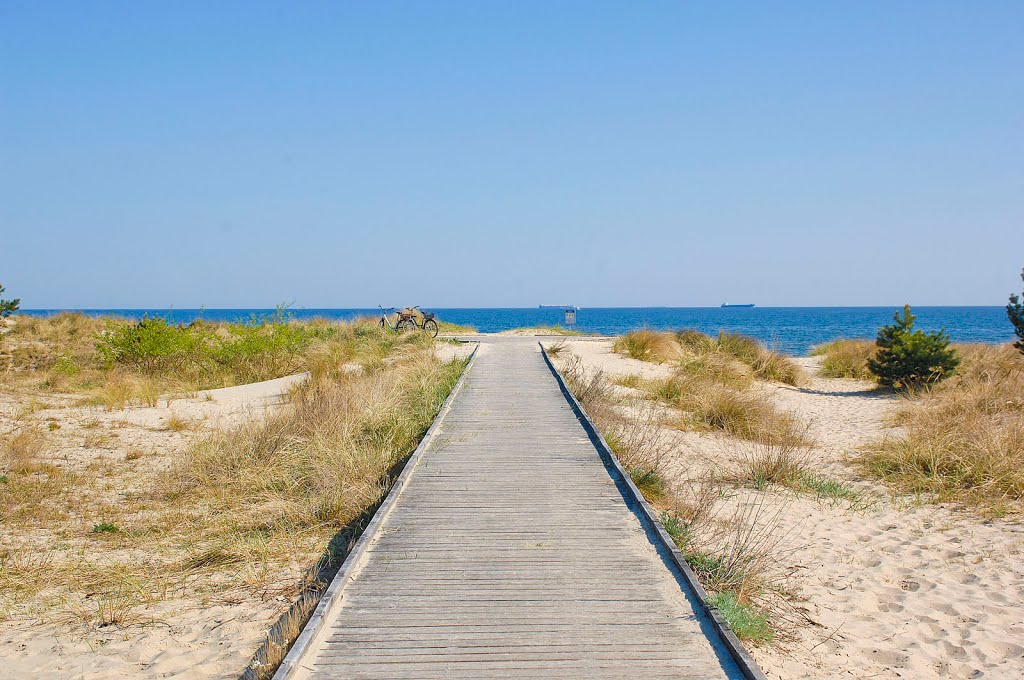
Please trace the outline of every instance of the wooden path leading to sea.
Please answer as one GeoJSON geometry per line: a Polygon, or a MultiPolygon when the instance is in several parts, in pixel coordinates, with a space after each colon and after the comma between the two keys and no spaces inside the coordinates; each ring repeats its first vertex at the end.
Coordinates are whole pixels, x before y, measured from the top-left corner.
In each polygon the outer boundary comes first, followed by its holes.
{"type": "Polygon", "coordinates": [[[742,672],[665,551],[624,497],[622,483],[603,461],[532,338],[495,338],[483,342],[456,393],[371,526],[363,547],[350,558],[277,677],[293,678],[741,678],[742,672]]]}

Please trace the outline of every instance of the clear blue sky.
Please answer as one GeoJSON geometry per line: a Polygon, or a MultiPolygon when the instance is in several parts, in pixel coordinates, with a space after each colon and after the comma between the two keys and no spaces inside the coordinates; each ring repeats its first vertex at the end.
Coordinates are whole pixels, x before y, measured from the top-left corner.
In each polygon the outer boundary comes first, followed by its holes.
{"type": "Polygon", "coordinates": [[[28,307],[265,307],[287,300],[309,308],[421,303],[425,306],[530,306],[545,302],[585,305],[715,305],[724,300],[772,305],[1004,304],[1024,262],[1024,2],[437,2],[59,2],[0,0],[0,281],[28,307]]]}

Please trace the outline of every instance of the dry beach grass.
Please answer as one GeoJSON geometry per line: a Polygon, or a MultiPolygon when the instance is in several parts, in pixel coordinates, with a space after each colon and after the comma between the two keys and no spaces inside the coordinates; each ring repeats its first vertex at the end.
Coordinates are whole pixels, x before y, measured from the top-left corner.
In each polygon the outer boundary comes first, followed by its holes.
{"type": "Polygon", "coordinates": [[[866,472],[889,482],[902,492],[928,495],[940,501],[955,501],[996,513],[1019,512],[1024,498],[1024,355],[1009,346],[960,345],[963,362],[956,375],[945,382],[907,398],[892,418],[899,431],[867,447],[859,461],[866,472]]]}
{"type": "MultiPolygon", "coordinates": [[[[19,674],[60,676],[86,669],[89,677],[153,676],[205,677],[238,674],[273,620],[305,585],[304,581],[335,533],[357,531],[365,514],[385,493],[397,464],[412,450],[463,368],[462,361],[445,362],[423,337],[385,334],[366,321],[331,328],[330,342],[311,344],[301,356],[312,378],[293,385],[285,403],[267,406],[253,401],[228,414],[233,395],[247,386],[186,397],[155,407],[133,399],[126,408],[84,404],[80,394],[58,392],[48,383],[53,361],[9,370],[0,397],[0,520],[0,648],[7,668],[19,674]]],[[[59,356],[68,350],[34,339],[40,355],[59,356]]],[[[101,388],[103,371],[134,375],[135,369],[95,367],[101,388]]]]}
{"type": "Polygon", "coordinates": [[[633,376],[618,379],[622,385],[639,389],[647,395],[681,411],[679,428],[718,430],[740,438],[769,445],[798,446],[805,438],[800,426],[790,414],[777,410],[762,394],[750,388],[757,379],[795,385],[805,380],[802,370],[787,358],[763,347],[753,339],[724,333],[715,339],[695,331],[682,331],[676,334],[643,330],[627,334],[615,341],[614,350],[634,359],[657,362],[673,369],[668,377],[646,379],[633,376]]]}
{"type": "Polygon", "coordinates": [[[1024,567],[1024,530],[1019,521],[1020,499],[1012,500],[1014,477],[1009,466],[987,467],[1014,455],[1021,391],[1017,358],[1005,347],[958,347],[964,359],[959,375],[925,393],[910,396],[881,391],[870,381],[822,376],[823,356],[790,360],[806,374],[799,387],[740,376],[730,368],[709,371],[716,381],[768,403],[777,412],[791,415],[804,443],[747,439],[721,428],[680,426],[681,409],[676,395],[655,399],[676,376],[680,357],[644,362],[612,350],[612,342],[566,340],[555,360],[564,371],[579,373],[589,385],[599,373],[610,385],[601,391],[610,403],[597,409],[614,415],[598,423],[623,461],[636,454],[618,444],[616,417],[653,409],[654,415],[636,419],[632,442],[659,441],[638,471],[649,480],[642,491],[664,512],[662,520],[708,588],[716,592],[717,604],[750,642],[755,657],[771,678],[875,677],[1017,677],[1024,672],[1024,567]],[[905,466],[877,481],[862,457],[877,455],[878,447],[905,466]],[[964,470],[982,471],[979,484],[963,488],[964,470]],[[926,441],[931,458],[904,457],[909,445],[919,452],[926,441]],[[927,468],[927,485],[921,486],[920,460],[947,464],[927,468]],[[956,499],[957,505],[933,503],[956,499]]]}

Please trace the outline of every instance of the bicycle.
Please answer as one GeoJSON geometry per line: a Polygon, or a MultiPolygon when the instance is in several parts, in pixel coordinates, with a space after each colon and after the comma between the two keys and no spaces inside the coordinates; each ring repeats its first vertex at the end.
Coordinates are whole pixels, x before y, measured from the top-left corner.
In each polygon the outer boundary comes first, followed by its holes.
{"type": "Polygon", "coordinates": [[[422,311],[419,306],[409,308],[412,312],[410,319],[413,325],[421,329],[433,338],[436,338],[439,329],[434,314],[429,312],[422,311]],[[416,312],[422,317],[422,322],[418,324],[416,320],[416,312]]]}
{"type": "Polygon", "coordinates": [[[378,305],[381,310],[381,316],[379,320],[379,327],[382,329],[389,329],[395,332],[399,332],[416,330],[418,326],[413,315],[404,311],[400,311],[393,307],[386,309],[378,305]],[[395,321],[393,325],[388,315],[395,314],[395,321]]]}

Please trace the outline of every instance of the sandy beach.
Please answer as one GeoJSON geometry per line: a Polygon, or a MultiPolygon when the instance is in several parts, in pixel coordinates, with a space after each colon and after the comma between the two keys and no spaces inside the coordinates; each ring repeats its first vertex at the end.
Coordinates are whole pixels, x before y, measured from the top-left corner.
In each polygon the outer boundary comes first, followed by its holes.
{"type": "MultiPolygon", "coordinates": [[[[5,621],[0,624],[0,651],[8,677],[70,678],[161,677],[223,677],[242,668],[291,594],[304,568],[301,558],[315,556],[316,544],[307,537],[306,544],[293,563],[264,582],[261,596],[241,589],[218,593],[216,588],[205,588],[198,574],[195,581],[167,585],[173,594],[166,600],[149,602],[125,592],[123,602],[99,602],[87,592],[74,592],[56,582],[34,598],[17,604],[5,602],[5,621]],[[101,608],[120,605],[132,612],[120,625],[103,625],[101,608]]],[[[45,456],[91,486],[90,506],[121,505],[128,494],[146,492],[153,477],[169,467],[180,451],[212,429],[263,416],[280,404],[288,387],[303,379],[297,376],[263,383],[215,390],[200,396],[162,401],[158,407],[115,410],[60,405],[74,402],[72,397],[47,396],[28,417],[23,412],[27,400],[0,394],[0,431],[7,435],[26,424],[26,417],[48,428],[45,456]],[[173,417],[187,424],[177,431],[167,426],[173,417]]],[[[91,572],[130,561],[142,572],[167,558],[168,546],[155,543],[150,551],[135,548],[127,561],[121,549],[91,535],[84,516],[79,522],[53,524],[31,531],[5,524],[0,540],[6,559],[30,561],[41,569],[74,569],[69,562],[84,560],[91,572]]]]}
{"type": "MultiPolygon", "coordinates": [[[[779,571],[784,573],[790,617],[780,641],[750,648],[758,662],[772,678],[895,677],[918,679],[935,678],[1016,677],[1024,673],[1024,531],[1017,518],[986,519],[971,511],[892,494],[885,486],[864,479],[853,462],[859,447],[897,432],[888,422],[899,400],[860,380],[818,377],[818,358],[800,358],[809,379],[799,387],[758,381],[751,388],[800,421],[811,444],[805,452],[810,470],[856,490],[856,500],[823,498],[786,489],[755,490],[742,487],[731,490],[719,511],[733,512],[747,504],[760,504],[759,521],[773,522],[779,571]]],[[[203,573],[176,583],[155,583],[145,575],[166,560],[180,559],[182,546],[156,540],[148,546],[118,544],[117,536],[96,536],[89,526],[105,506],[120,518],[149,512],[143,500],[152,481],[194,442],[212,432],[265,418],[286,403],[288,391],[307,378],[303,374],[158,401],[156,406],[111,410],[77,405],[76,395],[16,392],[0,393],[0,433],[9,436],[28,426],[46,430],[46,449],[42,457],[89,489],[87,506],[64,511],[67,522],[40,525],[6,523],[0,537],[4,559],[76,576],[76,588],[53,582],[29,598],[5,598],[4,621],[0,622],[0,655],[13,677],[233,677],[261,642],[267,629],[295,595],[302,574],[314,562],[329,534],[316,528],[295,536],[288,562],[249,568],[242,587],[203,573]],[[128,563],[137,570],[120,578],[139,589],[116,598],[93,596],[87,584],[105,569],[128,563]]],[[[686,431],[663,425],[658,433],[671,443],[671,454],[664,464],[674,486],[698,485],[710,473],[723,473],[751,455],[755,444],[718,433],[686,431]]],[[[671,376],[669,365],[636,360],[613,352],[610,338],[545,338],[545,346],[563,345],[559,365],[577,356],[588,372],[602,372],[612,379],[638,376],[650,380],[671,376]]],[[[468,347],[442,343],[436,350],[442,361],[466,354],[468,347]]],[[[614,387],[627,402],[639,395],[632,387],[614,387]]]]}
{"type": "MultiPolygon", "coordinates": [[[[303,575],[315,564],[333,531],[317,523],[292,535],[287,551],[272,553],[269,562],[202,566],[178,579],[159,576],[163,566],[185,560],[190,552],[188,530],[163,530],[164,521],[190,522],[189,510],[152,497],[152,487],[192,444],[216,431],[264,419],[287,403],[288,391],[306,379],[305,373],[258,383],[198,392],[193,395],[159,400],[156,406],[109,409],[77,405],[77,395],[0,390],[0,437],[9,437],[30,427],[47,433],[37,459],[80,490],[55,500],[51,514],[17,506],[6,508],[6,520],[0,527],[0,556],[8,567],[3,585],[0,615],[0,677],[21,678],[236,678],[265,637],[268,628],[296,597],[303,575]],[[122,527],[118,533],[96,533],[93,523],[101,516],[122,527]]],[[[472,347],[438,344],[435,354],[443,361],[465,356],[472,347]]]]}
{"type": "MultiPolygon", "coordinates": [[[[909,678],[1010,678],[1024,676],[1024,529],[1018,519],[986,519],[971,511],[925,504],[918,499],[891,494],[884,486],[863,479],[851,461],[859,446],[892,433],[886,421],[897,404],[895,397],[877,394],[869,382],[847,379],[825,379],[816,375],[818,358],[796,359],[811,378],[801,387],[764,383],[755,384],[776,406],[798,416],[815,444],[808,449],[809,465],[818,474],[840,480],[860,492],[857,502],[817,499],[812,495],[778,488],[762,494],[743,488],[735,490],[730,507],[759,500],[768,508],[762,515],[777,522],[775,530],[785,538],[778,547],[780,566],[787,574],[796,621],[786,628],[792,638],[774,645],[752,646],[752,653],[770,678],[892,677],[909,678]]],[[[666,427],[662,433],[672,441],[672,460],[666,465],[680,485],[694,482],[707,472],[727,470],[748,454],[752,444],[715,433],[684,432],[666,427]]],[[[669,366],[631,359],[612,352],[612,341],[567,339],[564,346],[591,371],[603,371],[612,378],[638,374],[647,378],[669,377],[669,366]]],[[[558,360],[564,365],[568,355],[564,349],[558,360]]],[[[633,390],[619,387],[625,396],[633,390]]]]}

